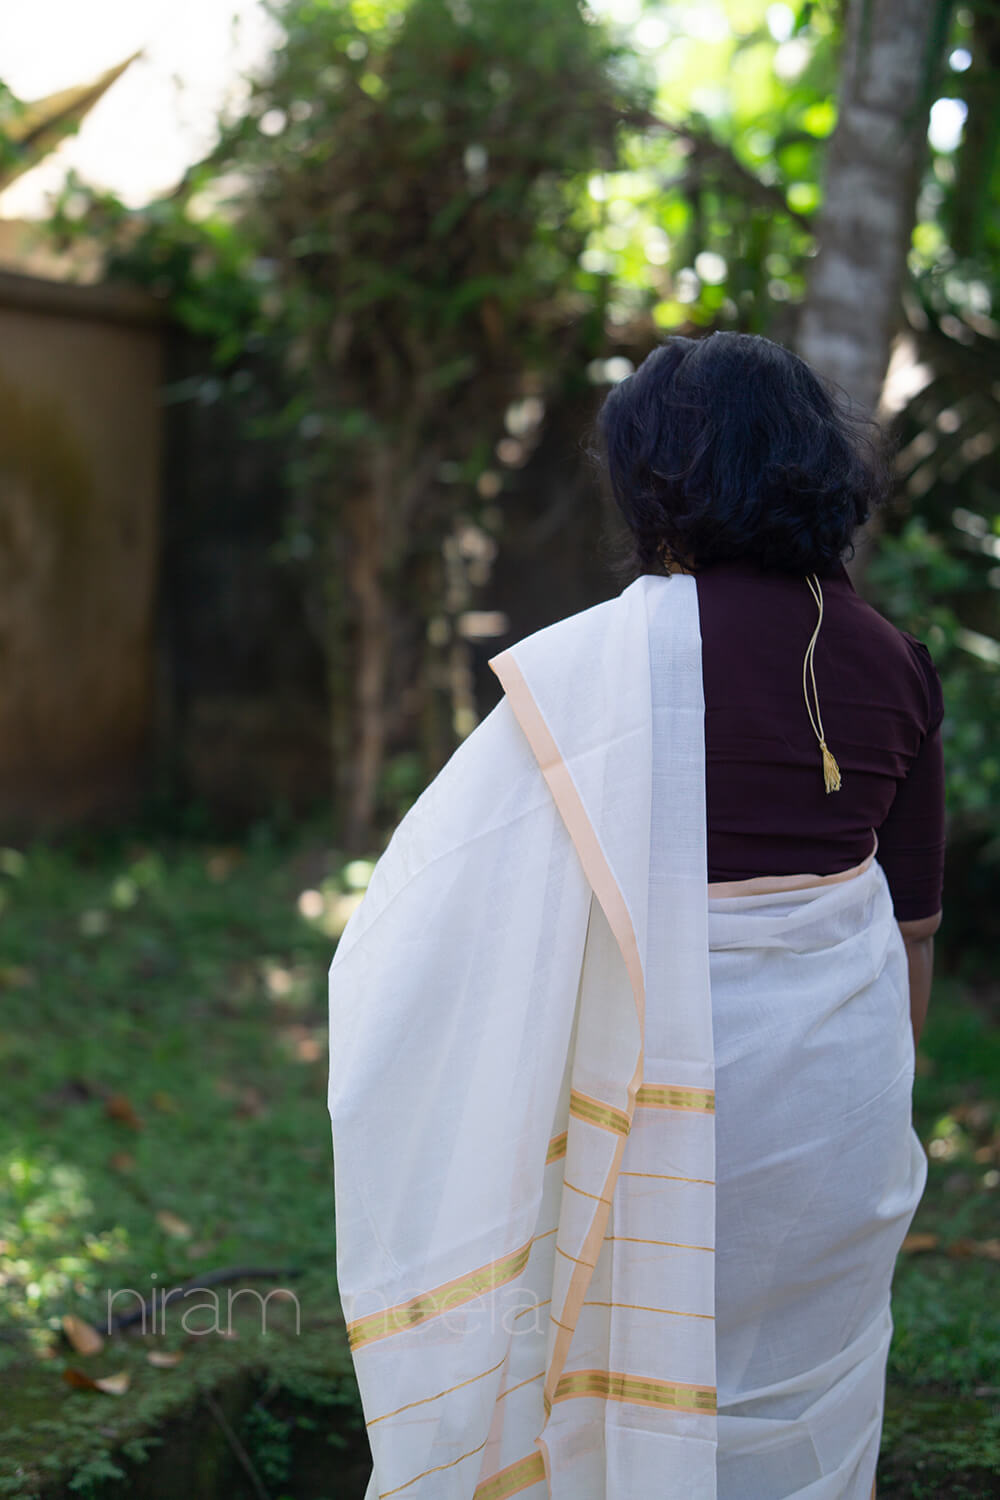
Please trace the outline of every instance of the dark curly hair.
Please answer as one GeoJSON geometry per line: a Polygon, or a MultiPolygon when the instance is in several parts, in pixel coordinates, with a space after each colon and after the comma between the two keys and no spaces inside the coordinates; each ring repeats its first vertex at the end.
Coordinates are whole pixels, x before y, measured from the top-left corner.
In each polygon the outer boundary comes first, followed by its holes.
{"type": "Polygon", "coordinates": [[[764,569],[789,573],[827,573],[841,557],[853,555],[852,535],[887,494],[891,472],[887,444],[877,425],[854,411],[844,393],[824,381],[796,354],[762,336],[720,331],[699,339],[671,335],[609,393],[598,415],[599,455],[606,464],[612,491],[631,533],[631,550],[618,569],[638,573],[664,571],[665,554],[696,567],[727,560],[748,559],[764,569]]]}

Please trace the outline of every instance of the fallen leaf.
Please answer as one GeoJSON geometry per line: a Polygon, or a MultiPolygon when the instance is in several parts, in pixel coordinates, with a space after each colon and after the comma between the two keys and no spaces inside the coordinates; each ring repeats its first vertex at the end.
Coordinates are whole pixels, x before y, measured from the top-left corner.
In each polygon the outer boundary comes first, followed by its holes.
{"type": "Polygon", "coordinates": [[[918,1253],[936,1249],[939,1244],[939,1236],[933,1233],[921,1232],[907,1234],[902,1243],[901,1250],[905,1253],[918,1253]]]}
{"type": "Polygon", "coordinates": [[[129,1172],[135,1169],[136,1164],[135,1159],[130,1153],[124,1152],[116,1152],[109,1159],[109,1164],[114,1171],[121,1172],[129,1172]]]}
{"type": "Polygon", "coordinates": [[[149,1364],[157,1368],[171,1368],[179,1364],[183,1357],[182,1352],[158,1351],[150,1351],[147,1355],[147,1360],[149,1364]]]}
{"type": "Polygon", "coordinates": [[[131,1101],[124,1094],[110,1094],[106,1100],[105,1105],[105,1112],[108,1117],[136,1130],[142,1129],[142,1121],[136,1113],[131,1101]]]}
{"type": "Polygon", "coordinates": [[[954,1258],[979,1258],[1000,1261],[1000,1239],[993,1239],[981,1241],[961,1236],[948,1246],[948,1255],[954,1258]]]}
{"type": "Polygon", "coordinates": [[[67,1339],[77,1353],[88,1356],[101,1352],[104,1346],[104,1340],[101,1334],[87,1322],[73,1314],[65,1314],[62,1319],[62,1328],[67,1339]]]}
{"type": "Polygon", "coordinates": [[[175,1115],[180,1113],[180,1107],[171,1095],[164,1091],[158,1090],[152,1094],[151,1102],[154,1108],[162,1113],[175,1115]]]}
{"type": "Polygon", "coordinates": [[[158,1210],[155,1216],[160,1227],[171,1237],[185,1239],[190,1238],[193,1232],[189,1224],[171,1211],[167,1210],[158,1210]]]}
{"type": "Polygon", "coordinates": [[[68,1368],[63,1371],[63,1380],[72,1387],[79,1389],[98,1390],[110,1395],[124,1395],[130,1384],[130,1375],[126,1370],[111,1376],[96,1378],[74,1368],[68,1368]]]}

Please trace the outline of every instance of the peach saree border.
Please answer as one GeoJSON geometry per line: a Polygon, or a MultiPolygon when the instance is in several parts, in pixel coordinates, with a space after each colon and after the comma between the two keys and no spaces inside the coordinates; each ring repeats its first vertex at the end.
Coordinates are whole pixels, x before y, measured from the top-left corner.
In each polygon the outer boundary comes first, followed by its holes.
{"type": "MultiPolygon", "coordinates": [[[[627,1109],[620,1115],[630,1129],[643,1076],[645,1017],[645,981],[635,932],[627,905],[566,763],[521,670],[508,650],[491,659],[489,665],[499,680],[533,752],[580,859],[585,874],[621,952],[635,999],[640,1039],[637,1064],[627,1090],[627,1109]]],[[[628,1129],[619,1133],[612,1161],[577,1263],[573,1271],[561,1311],[566,1322],[559,1321],[543,1390],[543,1405],[548,1419],[596,1261],[604,1239],[611,1201],[627,1138],[628,1129]]],[[[546,1454],[542,1429],[537,1440],[546,1454]]]]}

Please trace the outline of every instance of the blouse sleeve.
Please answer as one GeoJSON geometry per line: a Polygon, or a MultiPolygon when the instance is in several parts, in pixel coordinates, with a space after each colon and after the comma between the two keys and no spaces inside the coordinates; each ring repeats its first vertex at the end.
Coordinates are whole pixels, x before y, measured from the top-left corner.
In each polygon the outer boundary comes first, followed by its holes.
{"type": "Polygon", "coordinates": [[[944,708],[941,684],[926,645],[906,635],[923,670],[927,688],[927,725],[921,745],[904,780],[900,783],[886,819],[878,831],[879,844],[878,859],[886,875],[897,921],[916,920],[936,915],[942,907],[945,842],[945,786],[941,732],[944,708]]]}

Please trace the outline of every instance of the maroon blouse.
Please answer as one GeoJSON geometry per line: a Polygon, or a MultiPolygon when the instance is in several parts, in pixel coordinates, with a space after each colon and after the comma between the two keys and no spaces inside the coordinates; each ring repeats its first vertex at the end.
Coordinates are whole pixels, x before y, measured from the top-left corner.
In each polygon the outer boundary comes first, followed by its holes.
{"type": "Polygon", "coordinates": [[[760,572],[753,564],[732,561],[703,568],[696,576],[701,626],[705,714],[708,881],[804,873],[823,875],[848,869],[866,858],[878,833],[878,858],[887,878],[898,921],[929,917],[941,909],[944,850],[944,779],[940,730],[944,705],[940,682],[926,646],[892,625],[857,595],[843,566],[822,581],[825,613],[813,660],[826,740],[843,773],[841,791],[826,794],[818,742],[809,721],[802,685],[803,657],[819,613],[804,578],[760,572]]]}

